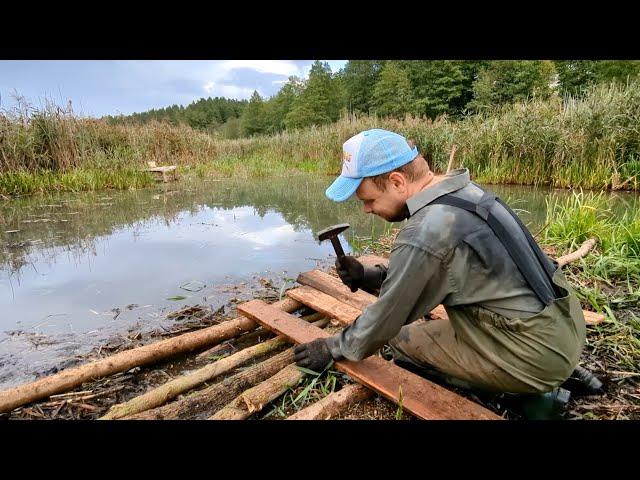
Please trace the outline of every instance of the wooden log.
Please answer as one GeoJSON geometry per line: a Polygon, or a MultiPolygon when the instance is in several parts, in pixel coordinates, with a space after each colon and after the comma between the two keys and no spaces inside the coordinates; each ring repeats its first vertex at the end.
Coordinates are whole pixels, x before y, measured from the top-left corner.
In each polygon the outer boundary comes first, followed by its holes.
{"type": "Polygon", "coordinates": [[[560,267],[586,256],[589,251],[594,248],[598,239],[592,238],[587,240],[582,244],[580,248],[575,251],[568,254],[555,259],[560,267]]]}
{"type": "Polygon", "coordinates": [[[332,393],[320,400],[290,416],[285,420],[325,420],[337,415],[351,405],[374,396],[374,392],[370,389],[357,383],[347,385],[340,390],[332,393]]]}
{"type": "Polygon", "coordinates": [[[349,325],[361,314],[361,310],[357,309],[338,300],[333,297],[315,289],[307,286],[303,286],[286,292],[288,296],[336,320],[343,325],[349,325]]]}
{"type": "Polygon", "coordinates": [[[210,417],[209,420],[244,420],[256,412],[262,410],[264,405],[274,400],[284,393],[290,388],[298,384],[306,374],[297,368],[295,364],[291,364],[273,376],[261,383],[247,390],[241,394],[228,405],[223,408],[210,417]]]}
{"type": "MultiPolygon", "coordinates": [[[[287,343],[285,337],[278,337],[242,350],[228,357],[219,360],[187,375],[181,376],[169,382],[147,392],[124,403],[112,407],[100,420],[118,419],[151,409],[164,404],[185,392],[237,367],[250,360],[274,351],[287,343]]],[[[313,324],[319,327],[326,325],[327,320],[320,319],[313,324]]]]}
{"type": "Polygon", "coordinates": [[[264,361],[252,366],[209,387],[191,394],[180,400],[143,412],[122,418],[128,420],[156,420],[197,418],[200,414],[216,411],[227,404],[246,389],[272,376],[293,362],[293,348],[290,348],[264,361]]]}
{"type": "Polygon", "coordinates": [[[601,323],[605,320],[605,315],[594,312],[583,310],[584,317],[585,319],[585,323],[588,325],[597,325],[601,323]]]}
{"type": "MultiPolygon", "coordinates": [[[[402,404],[403,408],[418,417],[425,419],[497,419],[501,418],[485,408],[469,400],[377,356],[371,356],[359,362],[345,360],[335,361],[335,368],[346,373],[360,383],[365,385],[397,404],[402,404]]],[[[300,320],[294,316],[276,309],[259,300],[254,300],[238,306],[238,311],[257,322],[297,343],[306,343],[318,338],[328,338],[329,333],[300,320]]]]}
{"type": "MultiPolygon", "coordinates": [[[[20,406],[60,393],[68,391],[81,385],[85,382],[128,370],[137,366],[153,363],[177,355],[193,351],[222,341],[258,327],[256,323],[242,316],[237,318],[206,328],[157,342],[121,352],[106,358],[95,361],[0,392],[0,412],[8,412],[20,406]]],[[[288,311],[293,311],[303,306],[298,302],[288,298],[274,304],[275,308],[281,308],[288,311]]]]}
{"type": "Polygon", "coordinates": [[[287,343],[285,339],[280,337],[256,345],[240,351],[235,354],[217,361],[200,369],[189,375],[179,377],[161,386],[121,404],[113,406],[100,420],[119,419],[131,415],[162,405],[175,398],[180,394],[206,382],[254,358],[273,351],[287,343]]]}

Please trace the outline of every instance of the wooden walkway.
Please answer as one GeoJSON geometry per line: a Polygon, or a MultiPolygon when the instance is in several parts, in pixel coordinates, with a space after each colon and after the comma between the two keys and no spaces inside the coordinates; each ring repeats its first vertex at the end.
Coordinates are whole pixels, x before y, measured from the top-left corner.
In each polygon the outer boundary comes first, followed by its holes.
{"type": "Polygon", "coordinates": [[[177,180],[177,166],[173,165],[167,166],[156,166],[155,162],[147,162],[148,166],[145,171],[151,172],[156,175],[156,177],[166,183],[168,180],[170,173],[172,180],[177,180]]]}
{"type": "MultiPolygon", "coordinates": [[[[496,414],[473,402],[377,356],[371,356],[359,362],[343,361],[336,362],[336,368],[351,376],[354,380],[371,389],[397,404],[402,404],[404,408],[421,419],[501,419],[496,414]]],[[[287,296],[333,319],[343,325],[348,325],[357,319],[365,307],[376,300],[376,296],[359,290],[353,294],[339,279],[320,270],[314,270],[299,274],[297,281],[301,286],[288,291],[287,296]]],[[[259,300],[254,300],[237,307],[240,313],[295,343],[302,343],[329,336],[326,332],[259,300]]],[[[365,264],[373,265],[381,263],[387,265],[388,259],[375,256],[364,256],[359,258],[365,264]]],[[[588,324],[599,324],[604,319],[603,315],[585,311],[585,318],[588,324]]],[[[429,315],[435,320],[448,318],[443,306],[439,305],[429,315]]]]}

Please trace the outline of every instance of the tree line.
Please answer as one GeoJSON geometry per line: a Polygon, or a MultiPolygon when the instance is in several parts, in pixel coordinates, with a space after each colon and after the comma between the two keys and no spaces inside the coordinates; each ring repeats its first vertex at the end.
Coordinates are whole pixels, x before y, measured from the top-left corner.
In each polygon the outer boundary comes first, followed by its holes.
{"type": "Polygon", "coordinates": [[[173,124],[187,124],[196,129],[217,132],[227,138],[247,137],[336,122],[343,112],[401,118],[408,114],[433,119],[443,115],[459,118],[469,114],[486,112],[502,105],[533,98],[545,99],[553,95],[581,97],[591,85],[602,82],[623,81],[640,74],[640,60],[571,60],[559,61],[537,60],[450,60],[351,60],[335,74],[326,62],[314,61],[307,79],[291,76],[278,92],[269,98],[262,98],[256,90],[248,101],[236,100],[217,97],[199,100],[185,107],[176,106],[125,116],[106,118],[112,122],[132,122],[143,123],[152,119],[169,121],[173,124]]]}

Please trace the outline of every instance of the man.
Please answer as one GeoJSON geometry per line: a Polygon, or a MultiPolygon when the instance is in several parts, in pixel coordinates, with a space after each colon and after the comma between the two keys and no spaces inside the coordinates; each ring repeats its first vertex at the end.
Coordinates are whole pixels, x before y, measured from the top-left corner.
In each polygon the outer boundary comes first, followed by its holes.
{"type": "MultiPolygon", "coordinates": [[[[336,335],[295,347],[295,357],[298,365],[320,372],[333,359],[360,360],[373,354],[386,344],[390,346],[395,362],[411,370],[432,375],[456,386],[510,394],[551,394],[554,400],[566,392],[558,389],[573,373],[584,380],[585,371],[576,369],[585,340],[586,329],[581,307],[560,269],[540,249],[526,228],[506,205],[471,181],[467,169],[456,170],[446,175],[435,175],[423,157],[401,135],[375,128],[355,135],[343,144],[343,166],[341,174],[325,193],[335,202],[345,201],[355,193],[367,213],[373,213],[390,222],[408,220],[399,233],[391,250],[388,266],[365,267],[350,255],[335,264],[343,282],[352,288],[381,289],[378,300],[366,308],[355,322],[336,335]],[[425,321],[422,317],[439,304],[444,304],[449,319],[425,321]]],[[[586,383],[592,386],[599,381],[591,376],[586,383]]]]}

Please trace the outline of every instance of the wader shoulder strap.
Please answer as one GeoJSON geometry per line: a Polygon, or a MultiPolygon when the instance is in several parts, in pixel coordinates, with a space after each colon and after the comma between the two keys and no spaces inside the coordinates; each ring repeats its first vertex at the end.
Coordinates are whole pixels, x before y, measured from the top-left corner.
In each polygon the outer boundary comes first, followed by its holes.
{"type": "Polygon", "coordinates": [[[531,234],[518,217],[508,206],[493,194],[485,191],[482,197],[477,203],[460,198],[450,194],[446,194],[434,200],[431,204],[442,204],[461,208],[479,216],[486,222],[496,235],[503,245],[527,282],[538,297],[545,305],[549,305],[553,300],[562,296],[562,292],[557,289],[552,281],[555,267],[551,261],[536,243],[531,234]],[[507,213],[513,218],[523,235],[519,235],[513,224],[509,225],[507,216],[500,212],[498,205],[502,206],[507,213]]]}

